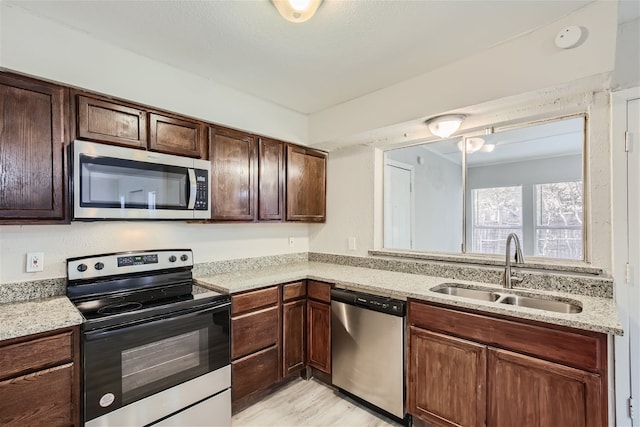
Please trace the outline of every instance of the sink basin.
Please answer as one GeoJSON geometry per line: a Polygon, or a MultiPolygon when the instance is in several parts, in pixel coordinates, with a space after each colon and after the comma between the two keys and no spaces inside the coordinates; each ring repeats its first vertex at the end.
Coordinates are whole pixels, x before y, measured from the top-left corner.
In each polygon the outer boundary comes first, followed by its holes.
{"type": "Polygon", "coordinates": [[[456,286],[446,286],[439,289],[432,290],[435,292],[449,295],[462,297],[491,302],[497,301],[500,297],[500,295],[496,293],[489,291],[473,289],[464,288],[456,286]]]}
{"type": "Polygon", "coordinates": [[[549,300],[537,298],[512,295],[508,295],[501,300],[500,303],[548,311],[563,313],[579,313],[582,311],[582,307],[576,304],[560,301],[549,300]]]}

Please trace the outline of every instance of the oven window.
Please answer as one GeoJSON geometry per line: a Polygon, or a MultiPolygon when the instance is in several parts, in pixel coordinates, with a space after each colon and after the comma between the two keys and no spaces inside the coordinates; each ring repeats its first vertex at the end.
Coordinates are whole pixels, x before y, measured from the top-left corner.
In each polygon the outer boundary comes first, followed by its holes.
{"type": "Polygon", "coordinates": [[[207,337],[208,330],[206,328],[175,336],[126,350],[121,353],[122,373],[122,393],[125,397],[131,392],[160,380],[200,366],[207,364],[206,355],[202,350],[207,345],[202,343],[207,337]]]}

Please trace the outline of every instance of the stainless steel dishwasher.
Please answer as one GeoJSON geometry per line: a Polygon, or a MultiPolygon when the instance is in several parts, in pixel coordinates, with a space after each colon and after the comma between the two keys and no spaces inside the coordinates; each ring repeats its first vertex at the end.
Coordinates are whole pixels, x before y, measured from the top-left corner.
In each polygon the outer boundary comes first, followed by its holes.
{"type": "Polygon", "coordinates": [[[332,334],[332,382],[339,390],[366,402],[380,412],[406,422],[411,422],[405,416],[405,302],[380,296],[333,288],[331,292],[332,334]]]}

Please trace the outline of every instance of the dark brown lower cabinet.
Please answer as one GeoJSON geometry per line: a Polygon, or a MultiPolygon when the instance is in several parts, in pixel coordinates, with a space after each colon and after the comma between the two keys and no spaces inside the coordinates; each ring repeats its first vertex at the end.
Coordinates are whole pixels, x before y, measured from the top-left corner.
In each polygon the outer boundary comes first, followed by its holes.
{"type": "Polygon", "coordinates": [[[540,426],[589,427],[603,426],[602,412],[607,410],[601,407],[602,401],[601,376],[531,357],[503,350],[491,349],[488,352],[488,382],[489,408],[487,426],[508,427],[527,424],[540,426]]]}
{"type": "Polygon", "coordinates": [[[232,393],[234,404],[236,405],[250,395],[269,388],[278,381],[278,347],[274,345],[268,348],[249,355],[240,359],[234,360],[232,363],[233,383],[232,388],[232,393]]]}
{"type": "Polygon", "coordinates": [[[302,299],[297,301],[285,302],[283,305],[283,372],[282,370],[283,377],[298,373],[305,365],[305,352],[306,300],[302,299]]]}
{"type": "Polygon", "coordinates": [[[43,334],[5,341],[0,346],[0,426],[80,426],[79,398],[80,390],[79,349],[79,329],[75,327],[43,334]]]}
{"type": "Polygon", "coordinates": [[[409,340],[407,405],[409,413],[429,423],[440,426],[488,426],[492,427],[535,426],[591,427],[607,425],[607,337],[602,334],[500,316],[493,316],[414,301],[410,301],[408,310],[409,340]]]}
{"type": "Polygon", "coordinates": [[[313,300],[309,300],[307,304],[307,329],[308,333],[307,340],[307,364],[310,366],[328,374],[331,374],[331,331],[330,327],[331,315],[330,304],[313,300]]]}
{"type": "Polygon", "coordinates": [[[411,363],[410,392],[408,396],[408,407],[413,408],[414,415],[440,425],[451,426],[484,426],[485,412],[486,347],[476,343],[432,332],[411,326],[410,333],[411,363]]]}

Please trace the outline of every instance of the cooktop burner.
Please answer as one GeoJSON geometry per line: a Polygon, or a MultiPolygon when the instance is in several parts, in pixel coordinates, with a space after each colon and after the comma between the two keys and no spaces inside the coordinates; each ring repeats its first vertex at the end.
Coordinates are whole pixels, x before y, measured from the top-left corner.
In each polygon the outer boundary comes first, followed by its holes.
{"type": "Polygon", "coordinates": [[[193,264],[191,250],[159,250],[157,251],[132,252],[87,256],[67,260],[67,295],[86,319],[85,329],[128,323],[203,306],[229,301],[229,295],[207,289],[194,284],[191,271],[193,264]]]}

